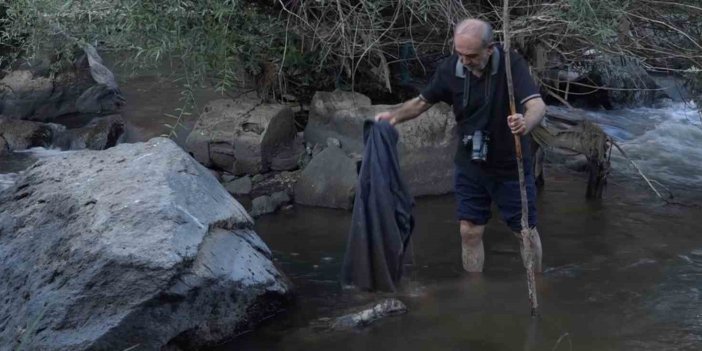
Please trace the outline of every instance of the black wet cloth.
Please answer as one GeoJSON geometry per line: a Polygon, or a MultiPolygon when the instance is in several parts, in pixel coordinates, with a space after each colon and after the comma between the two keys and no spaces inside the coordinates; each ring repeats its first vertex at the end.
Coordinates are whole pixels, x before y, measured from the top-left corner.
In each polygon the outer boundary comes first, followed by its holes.
{"type": "MultiPolygon", "coordinates": [[[[473,73],[463,71],[457,54],[451,55],[439,64],[429,84],[420,93],[430,104],[442,101],[453,106],[454,115],[459,123],[484,105],[489,100],[487,94],[493,91],[488,129],[489,137],[487,163],[480,165],[470,162],[469,155],[460,147],[456,155],[456,165],[471,173],[480,173],[504,180],[513,180],[518,178],[514,139],[507,122],[509,107],[505,68],[504,51],[500,45],[496,45],[488,67],[481,77],[472,76],[469,83],[470,92],[467,104],[464,104],[465,76],[473,73]],[[489,90],[487,81],[495,85],[489,90]]],[[[510,54],[517,112],[524,113],[524,103],[531,99],[540,97],[539,91],[530,74],[527,61],[515,52],[510,54]]],[[[527,135],[521,139],[525,169],[531,169],[531,163],[529,147],[531,137],[527,135]]]]}
{"type": "Polygon", "coordinates": [[[414,221],[411,212],[414,202],[405,183],[401,177],[397,151],[398,131],[387,122],[374,122],[369,120],[364,123],[364,153],[357,184],[352,219],[341,276],[343,285],[354,285],[364,290],[395,291],[402,274],[402,268],[404,257],[414,225],[414,221]]]}

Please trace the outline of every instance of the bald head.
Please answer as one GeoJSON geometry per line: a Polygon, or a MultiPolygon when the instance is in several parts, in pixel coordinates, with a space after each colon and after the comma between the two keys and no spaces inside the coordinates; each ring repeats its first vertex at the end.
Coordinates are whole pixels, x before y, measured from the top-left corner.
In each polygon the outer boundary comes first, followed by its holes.
{"type": "Polygon", "coordinates": [[[493,41],[493,33],[492,26],[487,22],[477,19],[464,19],[455,26],[454,31],[454,41],[459,37],[463,37],[480,38],[483,47],[488,47],[493,41]]]}
{"type": "Polygon", "coordinates": [[[456,25],[454,31],[454,50],[460,58],[463,65],[467,67],[472,71],[480,71],[484,70],[494,49],[493,45],[493,33],[492,28],[489,23],[476,19],[465,19],[456,25]]]}

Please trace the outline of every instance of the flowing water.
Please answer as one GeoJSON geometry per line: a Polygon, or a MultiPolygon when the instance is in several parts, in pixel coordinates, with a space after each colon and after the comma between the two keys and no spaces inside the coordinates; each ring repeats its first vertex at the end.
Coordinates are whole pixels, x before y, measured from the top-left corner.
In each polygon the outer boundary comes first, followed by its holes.
{"type": "MultiPolygon", "coordinates": [[[[680,190],[687,189],[698,190],[702,189],[702,150],[700,146],[702,142],[702,116],[692,104],[666,102],[655,108],[641,108],[607,112],[603,113],[592,112],[588,113],[607,133],[615,138],[646,175],[670,187],[680,190]]],[[[612,155],[616,169],[635,177],[635,169],[627,166],[620,153],[615,151],[612,155]]]]}
{"type": "MultiPolygon", "coordinates": [[[[584,197],[586,182],[585,175],[548,166],[546,184],[538,196],[539,226],[543,244],[545,273],[537,278],[541,316],[530,318],[525,276],[518,253],[518,243],[495,215],[485,234],[486,260],[484,274],[472,277],[461,270],[459,232],[454,217],[454,201],[451,195],[417,199],[412,254],[414,265],[408,266],[401,290],[396,294],[375,294],[341,291],[338,278],[351,216],[350,212],[298,206],[257,220],[256,230],[272,250],[277,264],[296,286],[296,301],[288,310],[264,323],[260,328],[213,349],[217,350],[357,350],[361,349],[412,350],[702,350],[702,207],[702,124],[693,106],[670,102],[657,107],[590,113],[591,118],[612,135],[647,176],[673,193],[678,204],[667,204],[656,197],[625,158],[613,151],[613,169],[603,201],[587,201],[584,197]],[[346,332],[322,332],[309,327],[317,318],[338,316],[346,310],[389,296],[397,296],[409,306],[408,314],[387,318],[363,329],[346,332]]],[[[123,113],[127,122],[126,141],[138,141],[162,134],[169,119],[162,115],[178,107],[178,88],[157,79],[134,79],[124,90],[130,107],[123,113]]],[[[13,183],[18,173],[39,158],[55,156],[56,150],[35,149],[0,158],[0,189],[13,183]]],[[[177,139],[182,143],[195,117],[187,117],[177,139]]]]}

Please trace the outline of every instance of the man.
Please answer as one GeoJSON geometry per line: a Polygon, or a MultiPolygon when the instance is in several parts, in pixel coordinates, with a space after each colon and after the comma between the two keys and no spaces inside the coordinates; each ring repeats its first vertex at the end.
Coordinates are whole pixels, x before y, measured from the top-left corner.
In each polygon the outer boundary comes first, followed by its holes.
{"type": "MultiPolygon", "coordinates": [[[[536,228],[535,187],[529,150],[528,133],[539,124],[545,113],[545,105],[529,73],[526,61],[516,53],[511,53],[511,65],[518,113],[510,116],[504,58],[505,53],[500,46],[493,43],[492,27],[486,22],[475,19],[465,19],[454,28],[454,54],[444,60],[438,67],[429,85],[425,87],[419,96],[405,102],[396,109],[378,114],[375,120],[387,120],[394,125],[417,117],[437,102],[442,101],[452,105],[459,132],[459,146],[456,153],[454,178],[457,203],[457,213],[462,241],[462,259],[464,269],[469,272],[482,272],[484,260],[484,250],[482,241],[485,225],[490,217],[491,201],[495,201],[502,217],[513,231],[520,238],[521,202],[514,139],[514,135],[520,136],[523,150],[529,209],[529,226],[533,228],[534,270],[540,273],[542,253],[540,239],[536,228]],[[483,152],[487,144],[487,157],[483,152]]],[[[520,239],[521,250],[524,259],[524,248],[520,239]]]]}

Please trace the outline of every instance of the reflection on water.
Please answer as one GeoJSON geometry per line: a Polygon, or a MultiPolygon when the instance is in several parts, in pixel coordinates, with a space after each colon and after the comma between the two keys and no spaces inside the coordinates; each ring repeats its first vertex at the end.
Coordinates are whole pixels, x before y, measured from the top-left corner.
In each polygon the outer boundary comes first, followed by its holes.
{"type": "Polygon", "coordinates": [[[634,184],[624,183],[611,186],[603,202],[587,202],[584,198],[585,179],[579,175],[550,169],[546,187],[540,194],[539,209],[546,273],[537,280],[542,316],[535,320],[530,317],[525,277],[518,253],[518,244],[504,224],[493,220],[486,231],[486,266],[482,276],[468,276],[461,269],[458,229],[455,223],[453,197],[447,196],[418,199],[415,211],[417,218],[413,254],[415,262],[405,276],[403,290],[397,294],[409,307],[409,314],[384,320],[363,330],[343,333],[321,333],[310,330],[309,323],[317,318],[335,316],[350,306],[358,306],[386,295],[343,293],[338,286],[338,278],[350,217],[348,212],[298,207],[292,210],[258,219],[256,229],[273,251],[279,267],[291,277],[298,290],[297,305],[256,331],[243,336],[215,350],[357,350],[362,349],[409,350],[697,350],[702,332],[702,308],[699,304],[700,275],[702,271],[702,251],[689,252],[691,247],[702,247],[702,224],[698,220],[700,209],[660,205],[653,195],[634,184]]]}
{"type": "Polygon", "coordinates": [[[683,348],[699,350],[702,346],[702,312],[699,306],[702,301],[701,291],[702,287],[702,250],[697,249],[678,256],[679,260],[666,269],[663,281],[652,290],[651,297],[646,303],[657,323],[651,326],[649,330],[642,333],[642,340],[648,341],[662,345],[679,345],[683,348]]]}

